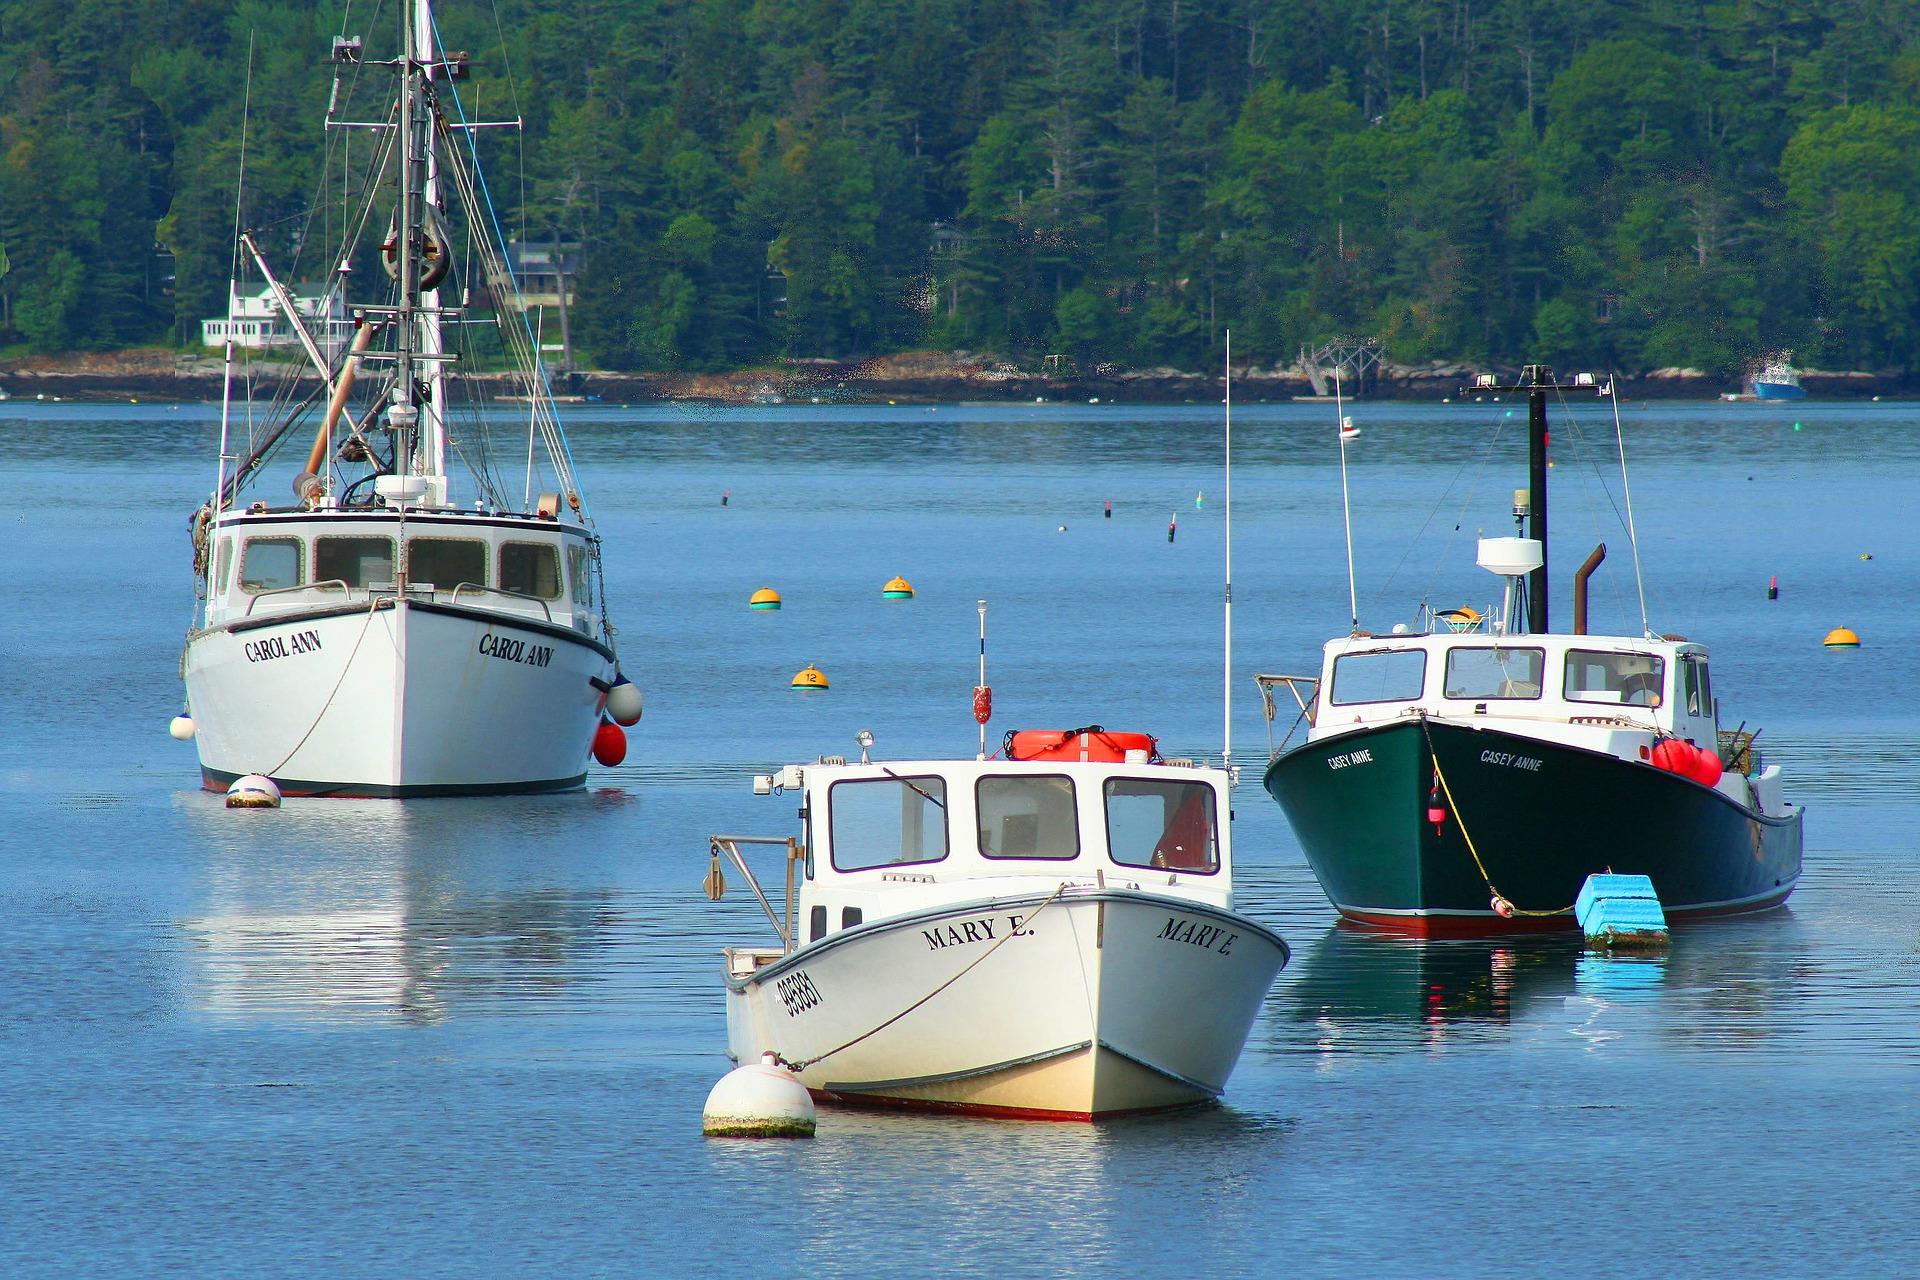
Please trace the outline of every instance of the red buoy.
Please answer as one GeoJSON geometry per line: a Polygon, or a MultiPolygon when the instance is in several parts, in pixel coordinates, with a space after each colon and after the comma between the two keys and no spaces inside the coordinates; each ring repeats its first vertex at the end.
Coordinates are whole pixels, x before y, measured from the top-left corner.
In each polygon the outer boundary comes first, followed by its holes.
{"type": "Polygon", "coordinates": [[[1706,787],[1714,787],[1725,771],[1717,752],[1696,748],[1696,757],[1689,775],[1706,787]]]}
{"type": "Polygon", "coordinates": [[[989,686],[982,685],[974,687],[973,698],[973,713],[976,720],[979,724],[984,725],[989,721],[992,711],[992,694],[989,686]]]}
{"type": "Polygon", "coordinates": [[[1437,837],[1443,827],[1447,817],[1446,809],[1441,805],[1437,782],[1430,788],[1426,818],[1435,828],[1437,837]]]}
{"type": "Polygon", "coordinates": [[[622,763],[628,750],[625,732],[616,724],[603,722],[596,731],[592,744],[592,755],[601,766],[612,768],[622,763]]]}
{"type": "Polygon", "coordinates": [[[1691,777],[1693,769],[1693,758],[1696,752],[1692,745],[1679,739],[1667,738],[1660,741],[1653,747],[1649,761],[1656,767],[1665,771],[1691,777]]]}

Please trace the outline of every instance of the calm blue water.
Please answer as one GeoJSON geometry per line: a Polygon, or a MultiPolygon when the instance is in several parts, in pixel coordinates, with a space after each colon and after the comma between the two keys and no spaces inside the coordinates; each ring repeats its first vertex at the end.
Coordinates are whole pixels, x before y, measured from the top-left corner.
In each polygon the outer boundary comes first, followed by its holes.
{"type": "MultiPolygon", "coordinates": [[[[0,512],[7,523],[0,796],[0,1274],[791,1275],[1291,1274],[1911,1274],[1920,1259],[1915,1143],[1920,1130],[1920,658],[1910,637],[1920,599],[1920,407],[1633,405],[1624,412],[1652,624],[1714,645],[1715,685],[1730,719],[1756,725],[1808,812],[1807,875],[1786,913],[1683,930],[1665,961],[1599,961],[1557,941],[1407,945],[1338,930],[1280,813],[1254,783],[1267,739],[1249,672],[1312,670],[1321,641],[1348,626],[1337,454],[1326,408],[1246,406],[1236,413],[1234,729],[1241,905],[1295,944],[1220,1109],[1089,1128],[824,1112],[816,1142],[767,1146],[702,1141],[697,1114],[726,1062],[716,948],[766,934],[740,889],[716,907],[698,891],[710,831],[786,833],[791,805],[750,795],[750,772],[851,747],[871,727],[883,754],[971,751],[977,597],[988,598],[995,730],[1099,722],[1157,732],[1172,753],[1219,752],[1221,484],[1217,410],[1113,407],[786,407],[755,411],[589,408],[572,416],[576,457],[611,547],[608,582],[627,667],[649,698],[627,762],[573,796],[490,801],[294,802],[275,814],[231,814],[198,788],[192,748],[166,737],[191,591],[184,517],[211,484],[216,418],[210,407],[50,405],[0,404],[0,512]],[[831,677],[830,694],[795,696],[787,680],[810,661],[831,677]],[[1866,638],[1859,652],[1824,652],[1820,637],[1843,622],[1866,638]],[[901,572],[921,595],[883,604],[880,584],[901,572]],[[778,615],[744,608],[763,584],[787,597],[778,615]]],[[[1525,483],[1522,408],[1361,405],[1350,458],[1360,622],[1384,630],[1416,605],[1488,604],[1498,583],[1471,565],[1474,535],[1509,532],[1510,490],[1525,483]]],[[[1579,557],[1604,538],[1611,556],[1595,581],[1595,629],[1639,629],[1608,416],[1583,403],[1555,421],[1557,610],[1579,557]]]]}

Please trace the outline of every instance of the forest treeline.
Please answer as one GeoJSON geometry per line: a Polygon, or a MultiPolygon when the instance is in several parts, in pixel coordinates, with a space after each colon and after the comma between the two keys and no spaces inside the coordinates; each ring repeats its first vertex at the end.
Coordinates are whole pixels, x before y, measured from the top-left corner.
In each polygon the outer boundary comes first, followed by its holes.
{"type": "MultiPolygon", "coordinates": [[[[851,358],[913,348],[966,349],[1025,363],[1059,352],[1086,366],[1211,368],[1230,325],[1236,352],[1271,366],[1337,334],[1376,336],[1397,362],[1547,360],[1568,368],[1694,366],[1727,375],[1768,349],[1820,368],[1914,368],[1920,303],[1920,0],[574,0],[443,0],[435,13],[446,44],[473,54],[464,109],[526,126],[479,135],[494,199],[511,234],[585,246],[571,337],[587,362],[614,369],[718,369],[786,356],[851,358]]],[[[310,276],[326,270],[313,240],[337,236],[343,176],[321,173],[333,36],[363,36],[370,57],[392,56],[398,5],[377,0],[0,0],[0,346],[47,352],[198,340],[200,320],[224,308],[246,120],[243,222],[310,276]]]]}

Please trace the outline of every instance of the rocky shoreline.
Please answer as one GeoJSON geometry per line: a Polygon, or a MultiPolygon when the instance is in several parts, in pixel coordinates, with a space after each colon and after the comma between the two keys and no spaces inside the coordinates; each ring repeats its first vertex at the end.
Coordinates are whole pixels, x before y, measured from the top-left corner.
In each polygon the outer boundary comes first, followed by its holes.
{"type": "MultiPolygon", "coordinates": [[[[765,368],[720,374],[577,372],[556,378],[556,393],[616,403],[691,401],[718,404],[764,404],[992,401],[1177,403],[1210,401],[1220,396],[1222,377],[1170,369],[1039,372],[969,353],[918,352],[860,361],[796,360],[765,368]]],[[[163,349],[0,360],[0,387],[15,398],[208,400],[220,397],[223,374],[220,359],[163,349]]],[[[1454,396],[1482,370],[1442,364],[1410,367],[1385,365],[1361,389],[1367,399],[1436,400],[1454,396]]],[[[1810,395],[1827,399],[1920,395],[1920,377],[1898,372],[1803,372],[1800,379],[1810,395]]],[[[1661,369],[1619,378],[1621,393],[1629,399],[1712,399],[1735,389],[1726,381],[1692,369],[1661,369]]],[[[1302,369],[1249,366],[1235,369],[1235,396],[1250,402],[1274,402],[1314,396],[1314,390],[1302,369]]],[[[505,375],[479,375],[482,381],[497,380],[503,394],[512,389],[505,375]]]]}

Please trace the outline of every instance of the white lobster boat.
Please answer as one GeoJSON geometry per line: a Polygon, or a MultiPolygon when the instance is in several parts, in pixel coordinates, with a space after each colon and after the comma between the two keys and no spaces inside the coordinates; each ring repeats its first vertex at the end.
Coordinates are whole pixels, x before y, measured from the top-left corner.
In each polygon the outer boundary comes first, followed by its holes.
{"type": "Polygon", "coordinates": [[[1054,734],[1055,746],[1027,759],[822,762],[756,778],[756,791],[801,793],[802,834],[788,839],[715,836],[708,892],[718,897],[723,853],[744,873],[782,938],[781,946],[725,948],[729,1052],[739,1062],[774,1053],[822,1100],[1052,1119],[1085,1119],[1195,1104],[1220,1097],[1269,986],[1289,956],[1281,937],[1233,911],[1226,772],[1157,759],[1146,736],[1093,733],[1054,734]],[[788,852],[785,920],[762,893],[740,849],[749,844],[782,845],[788,852]]]}
{"type": "MultiPolygon", "coordinates": [[[[217,789],[250,772],[271,776],[285,794],[402,796],[544,791],[580,786],[606,711],[620,677],[601,587],[600,549],[488,201],[459,88],[466,55],[441,52],[425,1],[401,5],[393,61],[363,59],[359,39],[334,40],[335,87],[326,123],[333,165],[360,165],[367,197],[331,243],[301,246],[321,255],[331,276],[321,307],[298,306],[282,281],[301,269],[295,256],[276,271],[255,232],[240,236],[241,259],[278,301],[301,359],[237,372],[232,341],[216,488],[193,518],[198,609],[181,664],[204,784],[217,789]],[[293,501],[274,506],[248,489],[290,440],[305,466],[285,465],[293,501]],[[396,92],[374,105],[352,100],[364,71],[391,72],[396,92]],[[462,360],[478,356],[510,369],[483,389],[455,376],[462,360]],[[238,420],[232,389],[241,383],[273,398],[238,420]],[[350,312],[350,334],[314,330],[314,316],[350,312]],[[373,144],[343,151],[348,135],[371,133],[373,144]]],[[[613,695],[622,724],[638,718],[637,690],[613,695]]]]}

